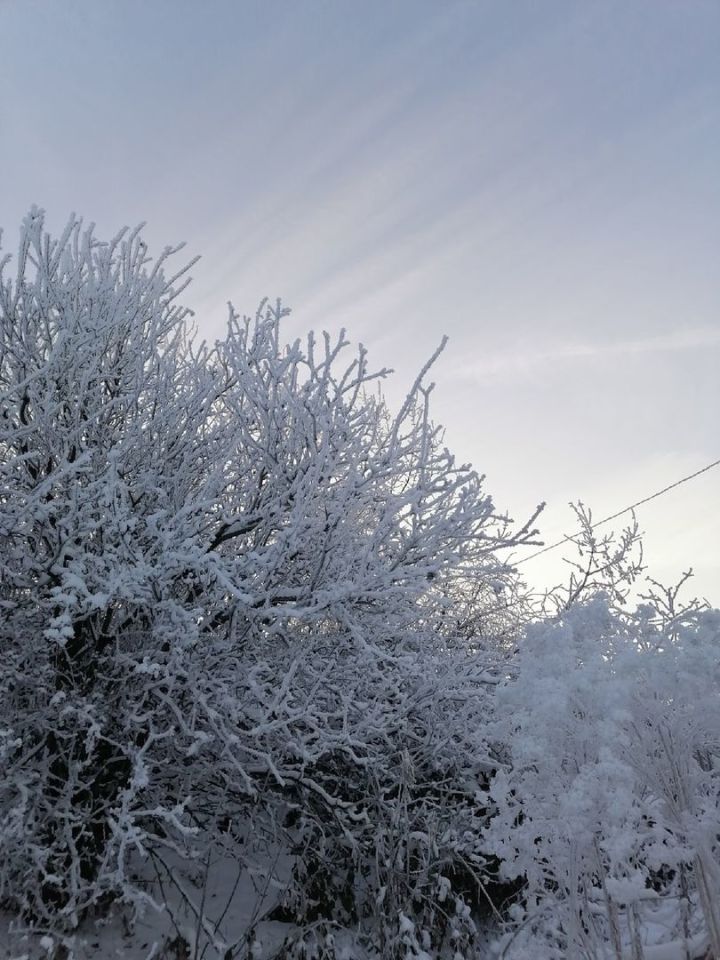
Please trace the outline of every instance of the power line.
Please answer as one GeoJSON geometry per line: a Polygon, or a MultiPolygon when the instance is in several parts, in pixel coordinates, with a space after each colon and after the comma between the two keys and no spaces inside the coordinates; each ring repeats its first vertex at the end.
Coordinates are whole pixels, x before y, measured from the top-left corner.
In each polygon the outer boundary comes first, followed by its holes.
{"type": "MultiPolygon", "coordinates": [[[[600,526],[620,517],[636,508],[653,500],[673,489],[705,473],[720,464],[720,458],[693,473],[674,482],[654,493],[610,515],[591,525],[589,529],[593,530],[600,526]]],[[[562,539],[539,550],[529,556],[517,561],[513,566],[518,566],[569,542],[577,542],[579,535],[570,536],[566,535],[562,539]]]]}

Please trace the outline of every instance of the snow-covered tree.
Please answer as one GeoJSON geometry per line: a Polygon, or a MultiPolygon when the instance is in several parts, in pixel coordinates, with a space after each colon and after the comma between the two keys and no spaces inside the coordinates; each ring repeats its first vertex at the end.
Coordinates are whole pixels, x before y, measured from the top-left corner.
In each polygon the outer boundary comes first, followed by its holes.
{"type": "Polygon", "coordinates": [[[683,610],[674,606],[675,591],[655,592],[633,613],[613,610],[602,595],[567,608],[558,619],[530,626],[514,665],[516,673],[498,690],[494,733],[508,749],[490,788],[496,810],[485,841],[501,860],[503,876],[525,881],[523,907],[515,906],[516,927],[508,936],[503,956],[549,958],[692,958],[720,954],[720,660],[720,613],[693,604],[683,610]]]}
{"type": "Polygon", "coordinates": [[[188,268],[166,274],[174,249],[151,262],[139,229],[102,244],[74,218],[57,241],[47,236],[42,212],[33,210],[24,223],[14,277],[9,256],[0,263],[0,800],[0,897],[40,923],[75,925],[88,909],[108,898],[143,899],[129,867],[134,856],[195,855],[205,832],[249,816],[277,823],[296,810],[294,915],[308,919],[313,898],[300,880],[320,859],[365,886],[367,916],[393,906],[385,956],[408,954],[432,934],[431,902],[452,904],[442,928],[460,942],[472,925],[463,918],[463,892],[481,859],[468,830],[478,815],[469,801],[483,765],[478,759],[484,675],[447,626],[448,598],[469,582],[486,583],[491,604],[512,578],[497,552],[531,537],[528,525],[513,533],[470,468],[455,463],[430,417],[426,365],[396,415],[378,394],[362,347],[348,360],[345,336],[282,343],[282,308],[264,304],[252,320],[230,312],[226,338],[211,347],[197,340],[179,300],[188,268]],[[463,779],[464,801],[448,805],[456,786],[442,787],[442,773],[463,779]],[[417,932],[412,912],[420,910],[427,930],[417,932]]]}

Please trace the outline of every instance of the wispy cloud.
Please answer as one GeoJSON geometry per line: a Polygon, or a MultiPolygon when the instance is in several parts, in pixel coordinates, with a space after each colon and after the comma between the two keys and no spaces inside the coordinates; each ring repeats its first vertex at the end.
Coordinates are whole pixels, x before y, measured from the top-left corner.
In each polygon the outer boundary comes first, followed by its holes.
{"type": "Polygon", "coordinates": [[[591,342],[559,343],[549,348],[528,351],[520,349],[503,353],[492,353],[481,355],[456,369],[456,376],[470,378],[492,376],[502,377],[530,371],[534,368],[580,360],[608,360],[624,356],[680,352],[720,346],[720,328],[699,327],[674,331],[660,335],[609,342],[591,342]]]}

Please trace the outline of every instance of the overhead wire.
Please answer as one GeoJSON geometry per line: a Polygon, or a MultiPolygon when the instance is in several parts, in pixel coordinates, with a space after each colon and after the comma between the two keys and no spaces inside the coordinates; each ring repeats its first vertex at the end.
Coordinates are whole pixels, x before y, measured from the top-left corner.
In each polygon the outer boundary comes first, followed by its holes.
{"type": "MultiPolygon", "coordinates": [[[[650,495],[590,525],[591,530],[610,522],[653,500],[720,465],[720,458],[694,472],[670,484],[650,495]]],[[[569,542],[577,542],[579,534],[566,535],[561,539],[551,544],[546,546],[527,557],[520,559],[512,565],[516,567],[528,562],[569,542]]]]}

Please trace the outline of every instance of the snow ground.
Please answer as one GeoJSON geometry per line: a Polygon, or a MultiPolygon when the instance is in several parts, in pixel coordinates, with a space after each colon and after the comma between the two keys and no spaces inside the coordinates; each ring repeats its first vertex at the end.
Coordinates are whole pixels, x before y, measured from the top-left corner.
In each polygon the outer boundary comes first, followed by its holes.
{"type": "Polygon", "coordinates": [[[148,904],[142,915],[132,919],[130,910],[119,908],[107,916],[84,924],[76,933],[61,940],[39,932],[31,933],[7,915],[0,914],[0,960],[102,960],[119,957],[129,960],[222,960],[250,955],[256,960],[272,957],[292,928],[289,924],[260,920],[278,902],[292,863],[286,854],[266,849],[264,857],[245,855],[241,858],[216,849],[207,863],[186,865],[163,857],[168,869],[154,870],[148,860],[137,866],[149,898],[166,905],[159,910],[148,904]],[[189,945],[190,954],[171,945],[182,939],[189,945]]]}

